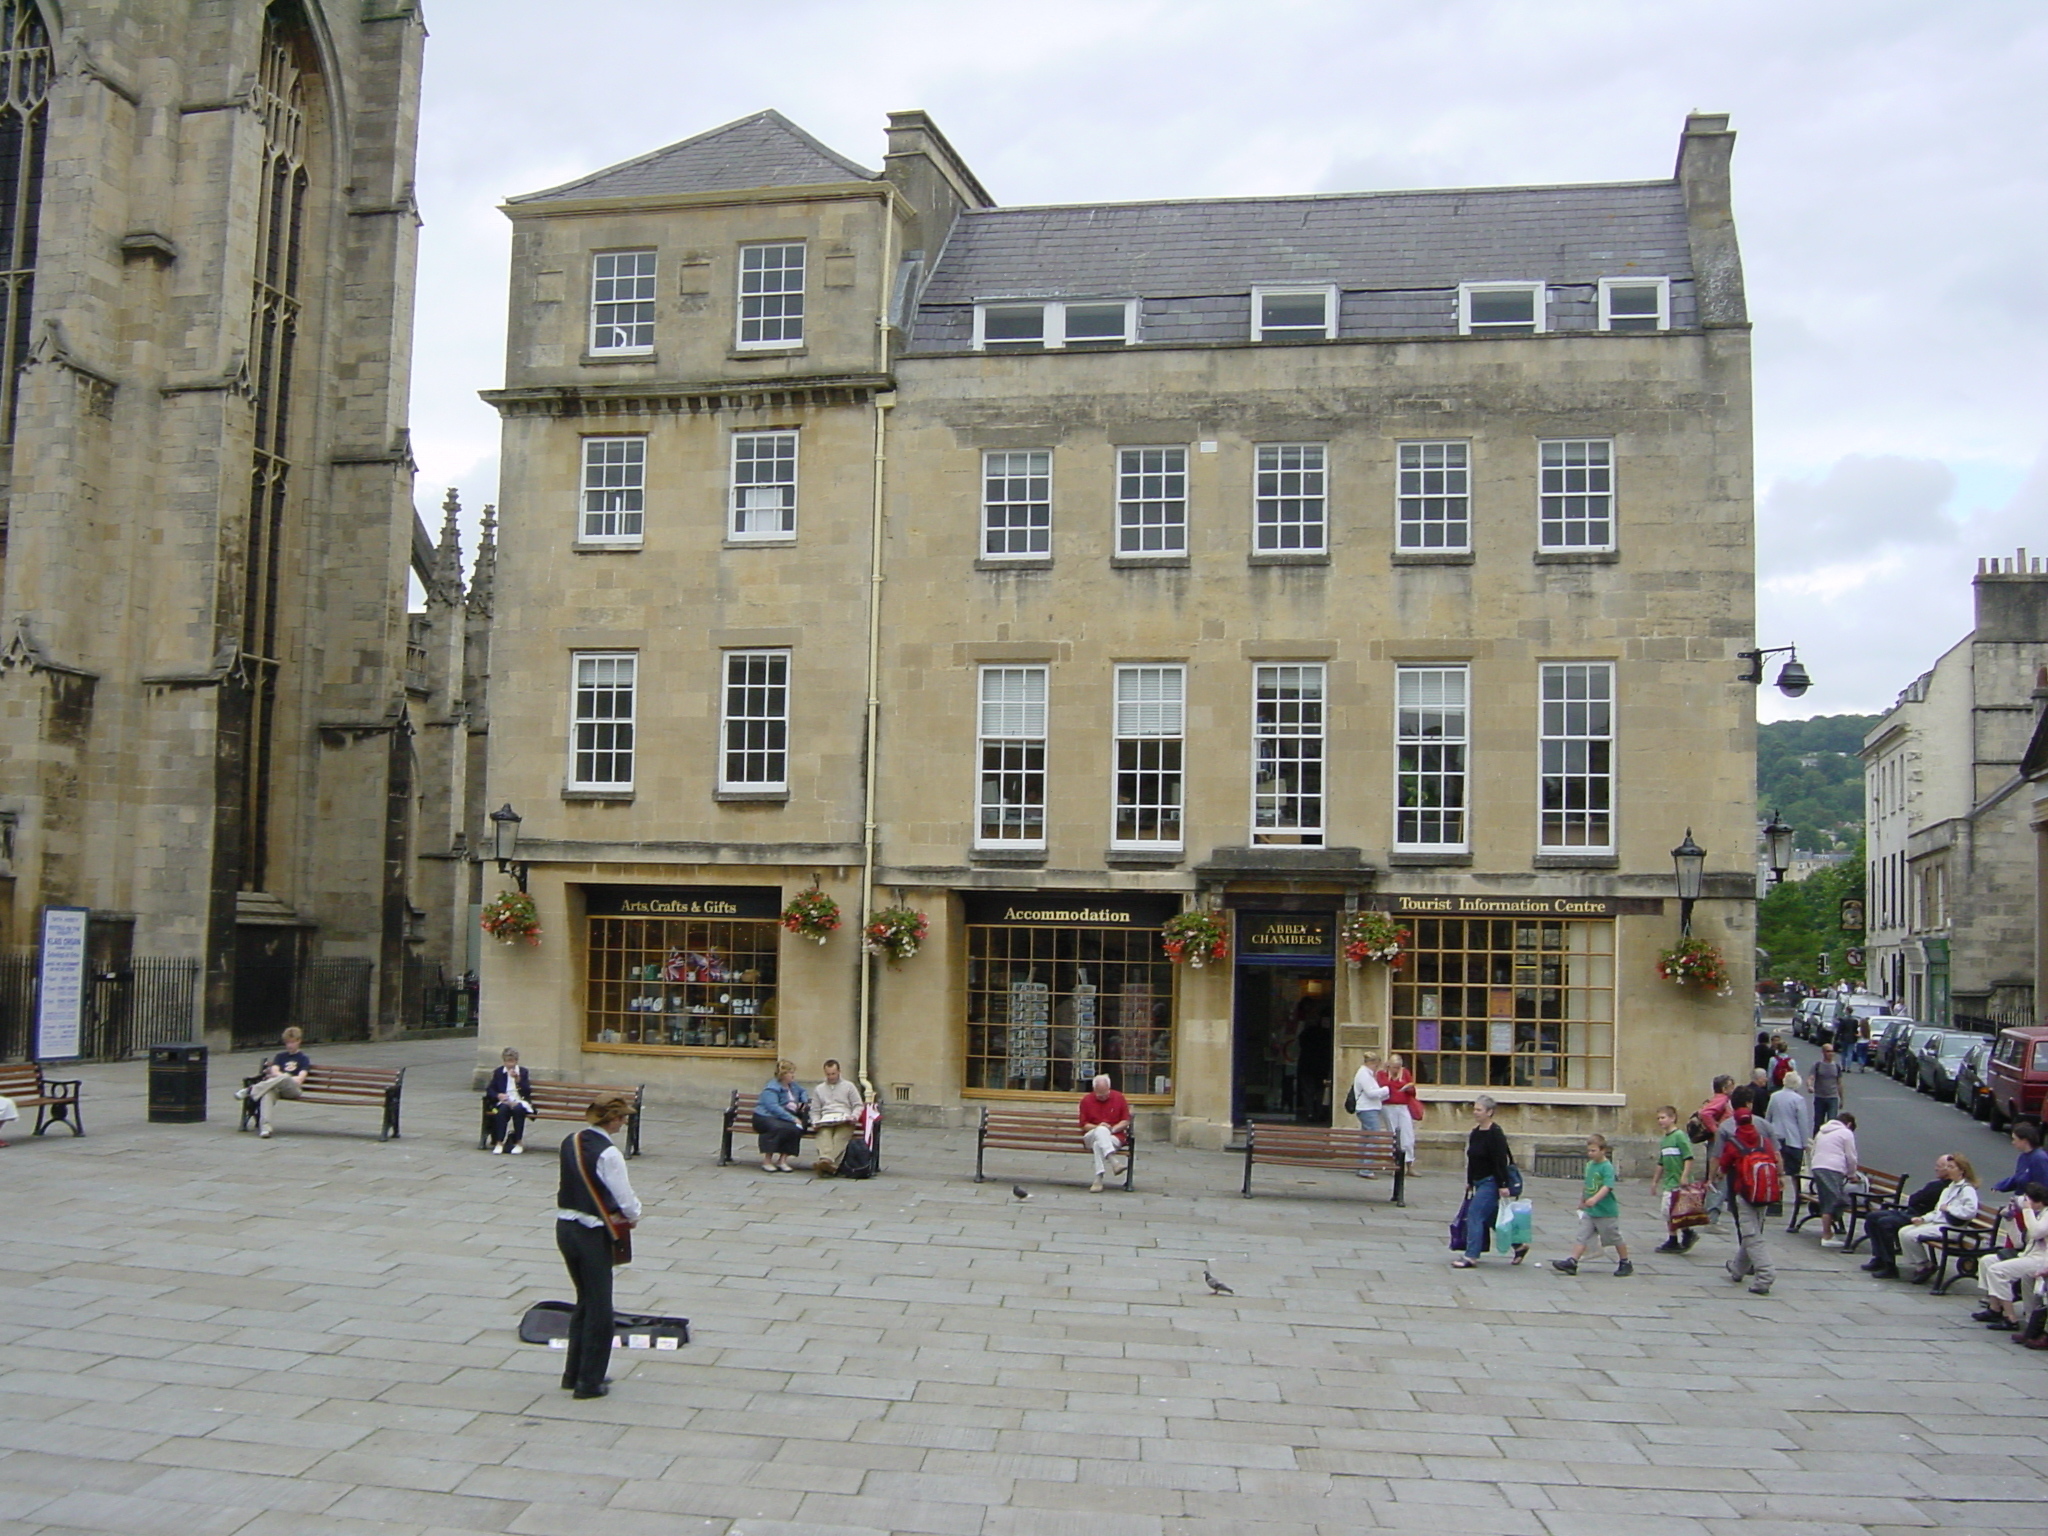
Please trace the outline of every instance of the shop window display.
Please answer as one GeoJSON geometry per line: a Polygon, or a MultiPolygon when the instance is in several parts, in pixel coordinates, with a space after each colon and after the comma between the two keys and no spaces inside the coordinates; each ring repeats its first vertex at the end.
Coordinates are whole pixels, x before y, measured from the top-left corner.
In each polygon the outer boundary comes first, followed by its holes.
{"type": "Polygon", "coordinates": [[[1102,1071],[1131,1098],[1172,1093],[1172,977],[1157,926],[968,925],[967,1091],[1079,1093],[1102,1071]]]}
{"type": "Polygon", "coordinates": [[[779,926],[773,918],[721,920],[594,916],[590,920],[586,1043],[596,1048],[689,1049],[774,1053],[777,1042],[777,973],[779,926]]]}

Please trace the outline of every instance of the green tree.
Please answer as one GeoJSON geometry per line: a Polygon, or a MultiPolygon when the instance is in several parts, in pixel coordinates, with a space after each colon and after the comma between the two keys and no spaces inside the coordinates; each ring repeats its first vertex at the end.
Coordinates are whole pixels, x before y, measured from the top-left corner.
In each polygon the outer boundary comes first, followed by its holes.
{"type": "Polygon", "coordinates": [[[1845,978],[1860,981],[1860,973],[1845,964],[1847,948],[1864,946],[1863,931],[1845,932],[1840,924],[1844,901],[1865,902],[1865,849],[1861,836],[1856,837],[1850,859],[1799,882],[1785,882],[1773,887],[1758,906],[1758,947],[1770,957],[1767,966],[1760,962],[1759,975],[1779,980],[1796,980],[1817,986],[1845,978]],[[1832,967],[1826,977],[1819,971],[1819,956],[1828,954],[1832,967]]]}

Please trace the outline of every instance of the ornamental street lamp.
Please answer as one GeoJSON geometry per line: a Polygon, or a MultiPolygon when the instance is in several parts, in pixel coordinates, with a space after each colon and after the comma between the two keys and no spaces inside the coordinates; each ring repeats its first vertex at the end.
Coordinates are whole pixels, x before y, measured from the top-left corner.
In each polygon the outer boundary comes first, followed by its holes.
{"type": "Polygon", "coordinates": [[[1774,808],[1771,820],[1763,829],[1772,885],[1782,883],[1792,862],[1794,852],[1795,830],[1781,821],[1779,812],[1774,808]]]}
{"type": "Polygon", "coordinates": [[[1738,680],[1757,686],[1763,682],[1765,657],[1786,653],[1789,657],[1776,678],[1775,685],[1787,697],[1798,698],[1808,691],[1813,683],[1810,676],[1797,657],[1796,646],[1786,646],[1737,652],[1738,658],[1750,663],[1738,680]]]}
{"type": "Polygon", "coordinates": [[[1676,873],[1677,893],[1681,903],[1680,938],[1689,937],[1692,912],[1695,902],[1701,897],[1706,851],[1695,843],[1689,826],[1682,843],[1671,851],[1676,873]]]}
{"type": "Polygon", "coordinates": [[[527,893],[528,864],[516,860],[521,819],[508,802],[499,809],[489,813],[488,818],[492,825],[493,856],[500,872],[513,875],[520,893],[527,893]]]}

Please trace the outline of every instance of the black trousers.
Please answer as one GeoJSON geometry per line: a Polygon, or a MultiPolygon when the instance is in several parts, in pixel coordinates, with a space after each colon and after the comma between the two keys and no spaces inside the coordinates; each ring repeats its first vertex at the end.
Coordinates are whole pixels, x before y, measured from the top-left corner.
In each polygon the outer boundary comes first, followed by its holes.
{"type": "Polygon", "coordinates": [[[574,1285],[576,1306],[571,1318],[562,1386],[580,1390],[593,1390],[606,1379],[615,1326],[610,1238],[603,1227],[588,1227],[572,1220],[556,1219],[557,1242],[574,1285]]]}
{"type": "Polygon", "coordinates": [[[1880,1258],[1895,1267],[1900,1253],[1899,1231],[1921,1218],[1903,1210],[1887,1210],[1874,1213],[1866,1218],[1865,1225],[1874,1257],[1880,1258]]]}
{"type": "Polygon", "coordinates": [[[523,1106],[499,1104],[492,1108],[490,1138],[493,1142],[501,1144],[507,1152],[522,1142],[524,1127],[529,1113],[523,1106]]]}

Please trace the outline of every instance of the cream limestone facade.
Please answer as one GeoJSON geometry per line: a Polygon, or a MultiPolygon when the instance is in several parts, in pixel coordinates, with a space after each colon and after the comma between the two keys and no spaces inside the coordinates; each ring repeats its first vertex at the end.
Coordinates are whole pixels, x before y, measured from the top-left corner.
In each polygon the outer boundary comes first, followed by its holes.
{"type": "Polygon", "coordinates": [[[535,1070],[705,1105],[836,1055],[895,1118],[957,1124],[990,1101],[1071,1102],[1098,1067],[1131,1096],[1149,1133],[1214,1147],[1259,1119],[1336,1123],[1359,1062],[1398,1050],[1421,1079],[1425,1147],[1448,1156],[1470,1098],[1491,1093],[1513,1133],[1644,1135],[1660,1103],[1690,1107],[1749,1055],[1754,706],[1735,654],[1753,643],[1748,334],[1728,200],[1726,119],[1690,119],[1675,179],[1613,188],[1426,194],[998,210],[922,113],[895,114],[883,173],[864,172],[769,112],[507,207],[515,228],[504,447],[504,529],[493,645],[491,798],[515,806],[542,943],[488,946],[481,1062],[512,1043],[535,1070]],[[1727,996],[1659,980],[1656,954],[1678,936],[1671,850],[1689,832],[1710,854],[1693,928],[1727,959],[1727,996]],[[861,917],[895,907],[922,912],[930,931],[911,958],[862,958],[861,917]],[[1407,929],[1403,964],[1345,963],[1344,927],[1377,910],[1407,929]],[[1180,912],[1212,914],[1229,954],[1176,966],[1161,929],[1180,912]],[[844,916],[822,946],[776,925],[775,914],[815,886],[844,916]]]}
{"type": "Polygon", "coordinates": [[[407,569],[433,554],[414,517],[406,419],[417,215],[412,188],[423,22],[411,0],[48,4],[10,0],[0,8],[6,63],[6,324],[0,502],[0,948],[33,946],[44,906],[89,907],[102,1024],[128,1008],[129,965],[144,958],[188,979],[177,1034],[269,1040],[302,1004],[324,1008],[345,990],[354,1029],[399,1027],[407,979],[429,957],[462,969],[464,955],[426,954],[427,912],[467,902],[458,862],[422,869],[423,843],[446,855],[458,825],[432,830],[421,787],[459,737],[461,622],[454,623],[453,678],[429,682],[431,635],[408,633],[407,569]]]}

